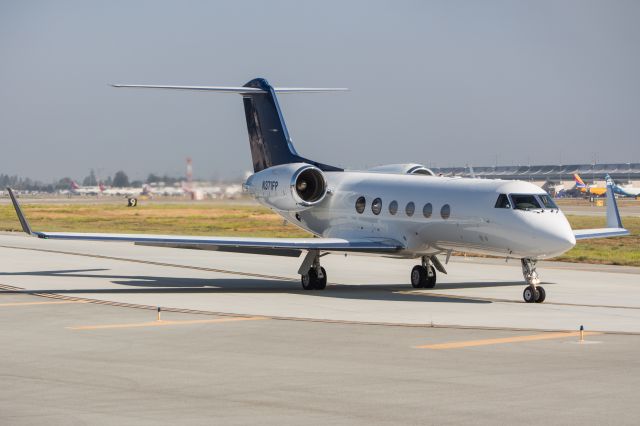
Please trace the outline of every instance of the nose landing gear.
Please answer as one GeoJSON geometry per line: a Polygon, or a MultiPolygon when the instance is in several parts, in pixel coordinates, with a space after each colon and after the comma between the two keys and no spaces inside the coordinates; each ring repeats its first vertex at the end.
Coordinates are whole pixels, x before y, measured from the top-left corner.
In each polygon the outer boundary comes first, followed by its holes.
{"type": "Polygon", "coordinates": [[[525,280],[528,285],[523,292],[523,298],[526,303],[542,303],[546,297],[546,293],[543,287],[539,286],[540,280],[536,270],[537,259],[523,258],[521,261],[523,275],[525,280]]]}

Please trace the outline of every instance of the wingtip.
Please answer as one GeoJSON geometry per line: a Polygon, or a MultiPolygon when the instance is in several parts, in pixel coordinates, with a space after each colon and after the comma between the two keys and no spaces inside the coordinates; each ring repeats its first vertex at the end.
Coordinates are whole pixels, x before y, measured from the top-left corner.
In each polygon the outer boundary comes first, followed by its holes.
{"type": "Polygon", "coordinates": [[[36,235],[32,230],[27,220],[22,211],[19,203],[15,195],[13,190],[9,187],[6,188],[10,196],[12,203],[17,215],[21,225],[23,232],[27,233],[28,235],[32,236],[36,235]]]}

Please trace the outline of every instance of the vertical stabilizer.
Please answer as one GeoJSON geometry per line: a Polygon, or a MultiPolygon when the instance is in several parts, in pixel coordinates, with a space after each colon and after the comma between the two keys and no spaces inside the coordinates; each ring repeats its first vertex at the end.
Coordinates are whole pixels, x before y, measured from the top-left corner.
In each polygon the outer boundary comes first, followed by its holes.
{"type": "Polygon", "coordinates": [[[274,89],[265,79],[258,78],[246,83],[244,87],[260,89],[260,91],[242,93],[253,165],[255,172],[277,165],[290,163],[303,162],[311,164],[325,171],[341,171],[342,169],[312,161],[299,156],[294,148],[281,112],[274,89]]]}

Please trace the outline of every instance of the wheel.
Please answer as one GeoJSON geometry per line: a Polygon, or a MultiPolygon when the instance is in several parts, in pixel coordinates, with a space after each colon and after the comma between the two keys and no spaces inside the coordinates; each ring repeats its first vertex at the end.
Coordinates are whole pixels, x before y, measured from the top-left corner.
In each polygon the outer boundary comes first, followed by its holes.
{"type": "Polygon", "coordinates": [[[537,297],[535,301],[537,303],[543,303],[546,297],[546,293],[543,287],[539,286],[536,287],[537,293],[537,297]]]}
{"type": "Polygon", "coordinates": [[[313,290],[315,287],[317,279],[317,274],[315,270],[314,269],[310,269],[306,274],[301,275],[301,280],[302,286],[304,290],[313,290]]]}
{"type": "Polygon", "coordinates": [[[427,275],[424,287],[427,288],[434,288],[436,284],[436,272],[434,267],[430,266],[431,273],[431,277],[427,275]]]}
{"type": "Polygon", "coordinates": [[[322,266],[321,269],[323,277],[322,279],[318,278],[316,278],[316,283],[314,288],[318,290],[323,290],[326,288],[327,282],[327,275],[325,270],[322,266]]]}
{"type": "Polygon", "coordinates": [[[538,291],[535,291],[533,287],[532,286],[528,286],[524,289],[523,294],[523,298],[526,303],[534,303],[538,297],[538,291]]]}
{"type": "Polygon", "coordinates": [[[412,269],[411,276],[411,283],[414,288],[424,288],[427,280],[427,272],[425,268],[421,265],[417,265],[412,269]]]}

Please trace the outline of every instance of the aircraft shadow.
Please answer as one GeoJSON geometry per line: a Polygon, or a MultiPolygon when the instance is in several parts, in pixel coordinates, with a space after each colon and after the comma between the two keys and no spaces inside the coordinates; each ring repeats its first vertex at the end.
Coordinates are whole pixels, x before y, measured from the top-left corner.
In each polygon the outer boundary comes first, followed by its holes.
{"type": "Polygon", "coordinates": [[[487,300],[474,299],[471,297],[459,298],[454,295],[448,296],[439,294],[429,295],[430,291],[436,292],[445,289],[462,289],[512,286],[523,287],[524,283],[520,281],[508,282],[467,282],[438,284],[434,290],[425,289],[415,290],[409,285],[387,284],[382,283],[367,285],[328,285],[324,291],[306,291],[300,288],[299,281],[265,279],[257,277],[229,278],[190,278],[135,275],[122,275],[102,273],[110,269],[68,269],[6,273],[0,273],[0,276],[39,276],[72,278],[91,278],[106,279],[123,288],[87,289],[77,289],[72,288],[37,290],[4,291],[4,293],[19,293],[23,294],[36,293],[67,294],[118,294],[171,293],[175,294],[198,293],[223,293],[227,294],[240,293],[287,293],[318,297],[386,301],[406,301],[419,303],[432,302],[459,303],[493,303],[487,300]]]}

